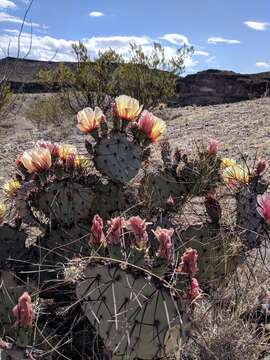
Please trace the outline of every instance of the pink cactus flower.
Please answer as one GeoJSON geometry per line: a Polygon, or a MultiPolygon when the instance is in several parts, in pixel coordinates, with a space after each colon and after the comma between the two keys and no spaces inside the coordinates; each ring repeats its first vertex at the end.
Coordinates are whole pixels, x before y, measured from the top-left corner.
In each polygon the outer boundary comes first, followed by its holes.
{"type": "Polygon", "coordinates": [[[164,229],[160,227],[156,227],[158,228],[154,231],[153,231],[159,242],[159,247],[158,251],[156,255],[168,261],[172,261],[174,256],[173,255],[173,251],[172,236],[174,232],[174,229],[164,229]]]}
{"type": "Polygon", "coordinates": [[[69,169],[73,169],[75,168],[76,160],[77,155],[73,153],[71,153],[67,155],[66,160],[66,167],[69,169]]]}
{"type": "Polygon", "coordinates": [[[266,193],[262,194],[264,195],[258,195],[257,198],[257,202],[258,206],[257,207],[257,211],[262,217],[266,223],[266,224],[270,225],[270,194],[266,193]]]}
{"type": "Polygon", "coordinates": [[[112,219],[108,221],[109,228],[106,237],[108,246],[109,245],[116,245],[121,244],[121,242],[123,235],[123,230],[125,226],[125,222],[124,218],[120,217],[115,217],[117,218],[112,218],[112,219]]]}
{"type": "Polygon", "coordinates": [[[260,159],[257,164],[256,169],[256,173],[257,175],[261,175],[268,169],[269,165],[267,161],[263,159],[260,159]]]}
{"type": "Polygon", "coordinates": [[[155,118],[154,118],[153,114],[146,110],[144,110],[141,114],[140,118],[138,122],[138,128],[147,135],[149,135],[150,134],[155,122],[155,118]]]}
{"type": "Polygon", "coordinates": [[[166,206],[169,208],[170,208],[174,207],[175,203],[175,202],[172,196],[171,195],[167,198],[166,202],[166,206]]]}
{"type": "Polygon", "coordinates": [[[103,230],[103,221],[101,217],[97,214],[96,214],[93,219],[91,229],[89,243],[89,245],[94,246],[99,246],[103,243],[105,242],[105,236],[103,230]]]}
{"type": "Polygon", "coordinates": [[[135,246],[139,247],[140,248],[144,248],[147,246],[148,240],[148,235],[146,231],[147,226],[150,224],[145,221],[138,216],[134,216],[129,219],[126,223],[126,228],[133,234],[135,242],[135,246]]]}
{"type": "Polygon", "coordinates": [[[60,145],[56,143],[54,143],[54,144],[48,141],[40,140],[38,142],[37,140],[35,147],[39,147],[47,149],[49,149],[50,152],[52,156],[56,157],[59,156],[59,151],[60,145]]]}
{"type": "Polygon", "coordinates": [[[270,311],[270,293],[269,291],[262,287],[261,292],[258,297],[258,302],[262,309],[268,312],[270,311]]]}
{"type": "Polygon", "coordinates": [[[186,294],[184,294],[183,298],[186,299],[194,301],[202,296],[202,291],[199,286],[199,284],[196,278],[192,278],[191,283],[187,290],[186,294]]]}
{"type": "Polygon", "coordinates": [[[181,258],[181,262],[177,271],[185,275],[192,277],[195,275],[198,270],[197,262],[198,256],[197,251],[191,248],[187,248],[181,258]]]}
{"type": "Polygon", "coordinates": [[[14,307],[12,311],[17,320],[16,321],[15,325],[18,326],[25,328],[31,328],[33,324],[33,306],[31,300],[31,296],[27,293],[29,292],[24,292],[21,296],[18,301],[18,304],[14,307]]]}
{"type": "Polygon", "coordinates": [[[217,153],[219,149],[219,141],[216,139],[210,139],[209,143],[208,144],[207,150],[208,154],[213,156],[217,155],[217,153]]]}

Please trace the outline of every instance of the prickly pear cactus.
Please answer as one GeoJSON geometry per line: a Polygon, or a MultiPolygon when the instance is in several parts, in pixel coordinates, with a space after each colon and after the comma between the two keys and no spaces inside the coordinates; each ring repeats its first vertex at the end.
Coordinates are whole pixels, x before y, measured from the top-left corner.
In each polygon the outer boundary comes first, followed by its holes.
{"type": "Polygon", "coordinates": [[[237,194],[236,198],[237,202],[237,220],[236,222],[239,228],[241,238],[244,244],[250,249],[257,247],[260,245],[262,238],[263,226],[263,222],[261,217],[256,210],[257,206],[257,196],[264,193],[268,187],[268,183],[264,181],[259,177],[255,176],[248,185],[243,187],[237,194]]]}
{"type": "Polygon", "coordinates": [[[88,187],[83,184],[78,183],[71,179],[65,179],[61,181],[56,181],[40,191],[32,192],[29,198],[29,205],[34,217],[40,222],[44,224],[61,224],[61,226],[70,226],[84,219],[88,219],[90,215],[93,202],[95,196],[91,188],[88,187]]]}
{"type": "Polygon", "coordinates": [[[133,142],[127,137],[126,133],[116,132],[111,132],[108,138],[101,138],[96,145],[94,149],[94,155],[93,159],[97,169],[113,181],[124,183],[128,182],[138,174],[142,164],[143,152],[141,147],[137,143],[133,142]]]}
{"type": "Polygon", "coordinates": [[[241,247],[236,247],[236,241],[235,234],[231,233],[231,229],[226,227],[217,227],[216,224],[204,224],[192,225],[185,229],[177,229],[177,236],[176,252],[183,253],[185,248],[189,248],[190,247],[197,250],[198,254],[198,265],[199,271],[197,276],[201,287],[205,290],[216,288],[217,286],[226,284],[237,267],[243,260],[241,256],[243,253],[241,247]]]}
{"type": "Polygon", "coordinates": [[[10,267],[12,262],[15,265],[16,259],[20,259],[25,251],[25,243],[27,238],[27,234],[23,231],[21,231],[12,226],[8,224],[0,225],[0,244],[1,248],[0,261],[0,267],[2,268],[9,263],[10,267]],[[13,261],[9,261],[12,257],[13,261]]]}
{"type": "MultiPolygon", "coordinates": [[[[153,359],[159,357],[166,358],[166,345],[165,340],[173,327],[181,321],[182,308],[179,300],[160,280],[151,279],[143,273],[124,270],[118,265],[107,266],[103,264],[90,265],[84,273],[84,280],[79,283],[76,290],[77,296],[88,319],[99,331],[100,336],[104,339],[105,346],[115,355],[128,357],[130,359],[140,358],[145,359],[153,359]]],[[[180,330],[177,338],[180,339],[180,330]]]]}

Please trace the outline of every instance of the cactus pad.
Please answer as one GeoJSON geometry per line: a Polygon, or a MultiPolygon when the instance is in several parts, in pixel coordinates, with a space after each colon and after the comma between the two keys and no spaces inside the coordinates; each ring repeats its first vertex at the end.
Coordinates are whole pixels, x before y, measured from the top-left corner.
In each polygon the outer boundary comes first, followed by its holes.
{"type": "Polygon", "coordinates": [[[223,283],[227,278],[235,269],[238,264],[241,260],[239,251],[235,252],[232,249],[232,242],[236,240],[231,238],[230,229],[225,229],[219,228],[214,224],[200,225],[192,225],[186,229],[178,231],[178,241],[175,247],[177,252],[182,255],[185,249],[190,247],[198,251],[198,263],[199,271],[197,275],[200,286],[205,289],[213,288],[223,283]]]}
{"type": "Polygon", "coordinates": [[[32,193],[30,199],[30,204],[34,217],[38,219],[39,222],[43,223],[61,224],[62,226],[75,224],[82,219],[88,219],[90,214],[93,198],[94,200],[94,194],[92,190],[84,185],[69,179],[54,182],[45,189],[32,193]]]}
{"type": "Polygon", "coordinates": [[[170,331],[175,325],[179,325],[181,308],[180,303],[159,280],[154,281],[147,277],[142,273],[136,273],[126,270],[125,271],[116,265],[108,266],[104,264],[93,264],[88,267],[84,274],[84,280],[77,284],[76,292],[86,316],[102,338],[106,347],[115,355],[124,356],[130,359],[140,358],[145,359],[152,359],[158,357],[166,357],[165,350],[166,346],[165,339],[170,331]]]}
{"type": "Polygon", "coordinates": [[[254,178],[252,182],[249,185],[242,188],[237,195],[237,224],[240,230],[240,236],[244,244],[250,249],[251,249],[260,245],[260,236],[262,232],[263,228],[263,224],[261,216],[258,213],[256,209],[257,205],[257,195],[262,194],[267,190],[268,184],[263,182],[258,179],[254,178]]]}
{"type": "Polygon", "coordinates": [[[27,236],[25,232],[17,230],[17,229],[7,224],[3,224],[5,225],[0,225],[0,246],[1,250],[0,255],[0,266],[2,269],[9,258],[20,259],[22,254],[25,249],[25,243],[27,236]]]}
{"type": "Polygon", "coordinates": [[[94,151],[94,163],[99,171],[114,181],[124,183],[129,181],[137,175],[141,167],[143,152],[139,145],[129,140],[126,133],[116,132],[111,132],[109,138],[102,138],[96,145],[94,151]]]}

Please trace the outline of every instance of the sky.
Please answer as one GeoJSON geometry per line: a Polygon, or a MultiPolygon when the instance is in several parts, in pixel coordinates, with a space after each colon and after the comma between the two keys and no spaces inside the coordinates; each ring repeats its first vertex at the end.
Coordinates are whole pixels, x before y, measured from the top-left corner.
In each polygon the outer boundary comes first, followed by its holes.
{"type": "MultiPolygon", "coordinates": [[[[216,69],[230,70],[243,73],[252,73],[266,71],[270,71],[270,0],[34,0],[25,20],[20,39],[19,56],[33,59],[59,61],[75,61],[71,48],[72,43],[80,40],[85,43],[92,58],[100,51],[112,48],[128,58],[129,43],[135,43],[141,46],[146,52],[151,50],[154,42],[159,42],[164,46],[166,55],[170,59],[176,52],[177,48],[187,45],[194,46],[194,55],[185,59],[186,74],[195,73],[209,68],[216,69]]],[[[0,57],[18,56],[18,36],[29,0],[0,0],[0,57]]]]}

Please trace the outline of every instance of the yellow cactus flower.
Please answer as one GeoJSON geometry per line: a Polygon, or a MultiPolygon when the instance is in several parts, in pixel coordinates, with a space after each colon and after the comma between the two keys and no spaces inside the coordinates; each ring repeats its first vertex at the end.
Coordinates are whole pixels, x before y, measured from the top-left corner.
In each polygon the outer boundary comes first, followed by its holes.
{"type": "Polygon", "coordinates": [[[113,110],[116,116],[123,120],[133,121],[138,117],[141,112],[143,107],[142,104],[140,107],[139,101],[133,98],[126,95],[121,95],[115,99],[115,103],[113,107],[113,110]]]}
{"type": "Polygon", "coordinates": [[[7,181],[3,187],[4,191],[8,197],[14,197],[19,189],[21,188],[21,183],[17,180],[12,180],[14,179],[7,181]]]}
{"type": "Polygon", "coordinates": [[[221,161],[221,169],[224,169],[230,166],[236,165],[236,161],[232,159],[228,158],[222,158],[221,161]]]}
{"type": "Polygon", "coordinates": [[[67,145],[60,145],[59,150],[58,149],[59,158],[63,160],[66,160],[68,156],[72,154],[76,155],[77,154],[77,150],[76,146],[69,144],[65,144],[67,145]]]}
{"type": "Polygon", "coordinates": [[[99,107],[95,107],[94,111],[92,108],[88,107],[79,112],[78,111],[77,118],[78,122],[77,126],[81,131],[85,133],[89,133],[100,126],[100,124],[105,122],[106,118],[102,111],[99,107]]]}
{"type": "Polygon", "coordinates": [[[6,213],[6,207],[4,203],[0,202],[0,225],[3,221],[6,213]]]}
{"type": "Polygon", "coordinates": [[[227,166],[223,171],[223,178],[224,182],[230,186],[234,187],[238,185],[239,184],[244,184],[248,183],[249,179],[249,177],[248,170],[236,164],[233,165],[229,166],[227,166]]]}
{"type": "Polygon", "coordinates": [[[87,157],[83,155],[77,155],[75,158],[75,167],[80,168],[86,168],[90,166],[90,159],[87,157]]]}
{"type": "Polygon", "coordinates": [[[151,142],[155,142],[158,138],[159,137],[164,133],[166,129],[166,125],[164,121],[156,117],[155,116],[155,121],[153,126],[149,134],[149,138],[151,142]]]}
{"type": "Polygon", "coordinates": [[[21,158],[21,162],[26,169],[30,173],[38,172],[48,170],[51,166],[52,165],[51,156],[49,149],[41,148],[33,148],[35,149],[28,150],[23,153],[21,158]]]}

